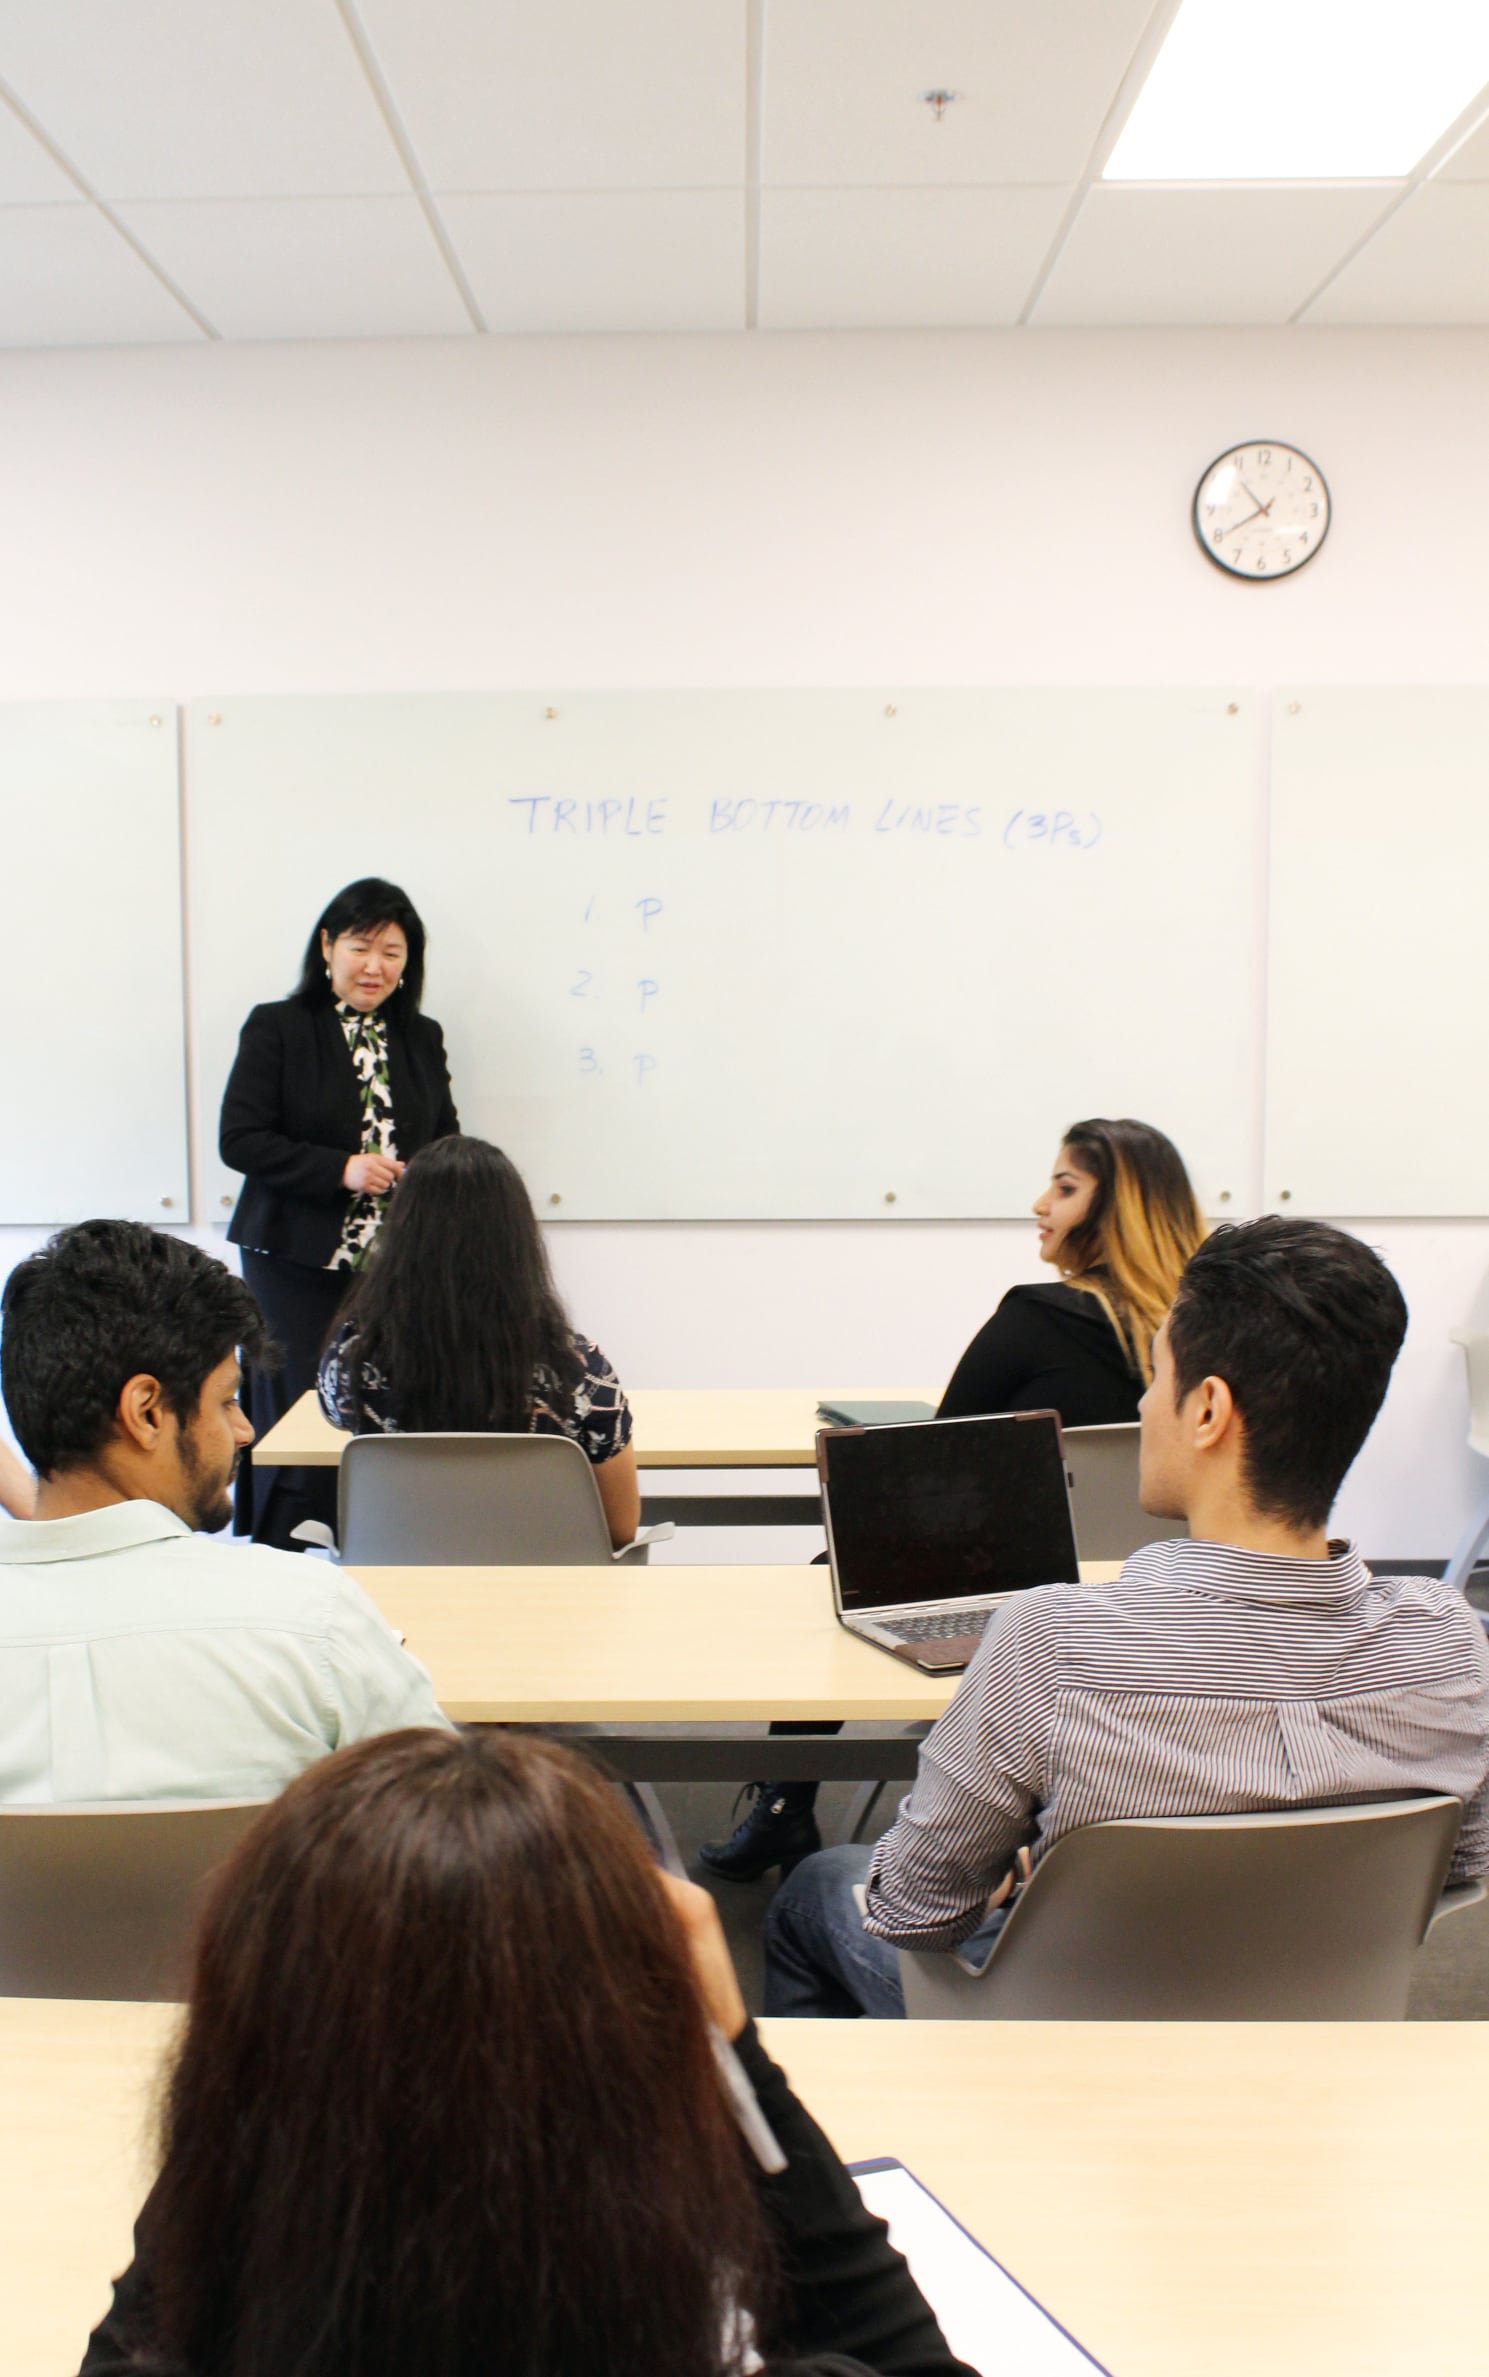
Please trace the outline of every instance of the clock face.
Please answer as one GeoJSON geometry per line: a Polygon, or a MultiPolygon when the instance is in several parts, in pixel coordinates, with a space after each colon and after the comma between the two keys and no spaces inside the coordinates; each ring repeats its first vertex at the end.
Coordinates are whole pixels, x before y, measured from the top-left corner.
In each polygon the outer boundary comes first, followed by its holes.
{"type": "Polygon", "coordinates": [[[1277,443],[1254,442],[1228,450],[1205,471],[1194,496],[1193,521],[1196,537],[1209,558],[1227,572],[1252,581],[1291,575],[1314,556],[1328,531],[1331,499],[1319,468],[1299,450],[1277,443]]]}

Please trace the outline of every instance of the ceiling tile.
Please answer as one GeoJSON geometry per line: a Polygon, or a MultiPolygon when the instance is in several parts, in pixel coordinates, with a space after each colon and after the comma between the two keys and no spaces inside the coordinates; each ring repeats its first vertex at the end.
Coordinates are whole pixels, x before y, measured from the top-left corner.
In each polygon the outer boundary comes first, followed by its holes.
{"type": "Polygon", "coordinates": [[[1395,185],[1374,183],[1322,187],[1238,185],[1211,188],[1099,185],[1088,193],[1031,317],[1038,326],[1279,324],[1285,322],[1388,204],[1395,185]]]}
{"type": "Polygon", "coordinates": [[[1445,181],[1489,181],[1489,119],[1459,147],[1435,178],[1445,181]]]}
{"type": "Polygon", "coordinates": [[[1489,184],[1431,182],[1413,194],[1330,285],[1303,318],[1312,324],[1464,325],[1489,323],[1489,184]]]}
{"type": "Polygon", "coordinates": [[[927,328],[1000,326],[1015,323],[1069,201],[1070,190],[1043,186],[1022,189],[770,190],[762,197],[758,312],[761,328],[927,328]]]}
{"type": "Polygon", "coordinates": [[[65,346],[198,341],[203,333],[107,220],[92,205],[0,207],[0,347],[65,346]]]}
{"type": "Polygon", "coordinates": [[[240,340],[303,339],[451,334],[473,329],[468,313],[418,202],[412,196],[144,203],[116,210],[140,242],[225,339],[240,340]]]}
{"type": "Polygon", "coordinates": [[[738,329],[745,325],[744,198],[734,191],[707,191],[455,196],[440,200],[441,213],[489,328],[500,332],[663,331],[738,329]]]}
{"type": "Polygon", "coordinates": [[[82,193],[8,107],[0,102],[0,205],[74,202],[84,203],[82,193]]]}
{"type": "Polygon", "coordinates": [[[101,196],[110,200],[369,193],[407,190],[406,174],[332,0],[94,0],[0,0],[0,73],[19,99],[101,196]]]}
{"type": "Polygon", "coordinates": [[[379,0],[359,0],[359,13],[430,187],[439,191],[479,192],[707,188],[742,185],[745,171],[745,10],[741,0],[627,0],[624,6],[589,0],[379,0]]]}
{"type": "Polygon", "coordinates": [[[1019,0],[994,7],[983,0],[786,0],[767,14],[764,55],[763,176],[767,184],[906,186],[1077,181],[1151,11],[1152,0],[1019,0]],[[936,87],[958,94],[939,122],[919,95],[936,87]]]}

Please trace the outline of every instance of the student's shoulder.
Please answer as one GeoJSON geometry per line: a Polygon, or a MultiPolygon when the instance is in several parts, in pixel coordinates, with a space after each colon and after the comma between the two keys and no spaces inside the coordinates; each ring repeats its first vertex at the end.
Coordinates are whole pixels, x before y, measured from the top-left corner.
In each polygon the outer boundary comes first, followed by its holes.
{"type": "Polygon", "coordinates": [[[998,1306],[999,1311],[1012,1307],[1030,1314],[1056,1314],[1083,1321],[1092,1319],[1103,1324],[1106,1317],[1094,1296],[1062,1281],[1021,1283],[1008,1290],[998,1306]]]}

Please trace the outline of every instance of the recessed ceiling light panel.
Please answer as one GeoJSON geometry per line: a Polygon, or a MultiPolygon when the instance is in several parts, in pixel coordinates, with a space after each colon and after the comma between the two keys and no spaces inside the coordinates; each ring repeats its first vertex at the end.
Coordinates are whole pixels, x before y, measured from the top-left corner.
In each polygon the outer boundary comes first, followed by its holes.
{"type": "Polygon", "coordinates": [[[1408,174],[1489,82],[1489,0],[1185,0],[1105,167],[1106,181],[1211,181],[1399,178],[1408,174]]]}

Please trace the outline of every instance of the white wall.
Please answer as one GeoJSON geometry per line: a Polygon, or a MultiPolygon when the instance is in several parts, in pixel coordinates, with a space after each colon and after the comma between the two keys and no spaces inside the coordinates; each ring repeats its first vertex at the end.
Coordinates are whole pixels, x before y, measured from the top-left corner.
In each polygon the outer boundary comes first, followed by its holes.
{"type": "MultiPolygon", "coordinates": [[[[1469,682],[1489,672],[1489,589],[1480,536],[1489,508],[1489,333],[1250,331],[541,340],[21,354],[0,357],[0,504],[5,556],[0,698],[541,685],[1469,682]],[[1336,517],[1326,552],[1293,581],[1251,588],[1206,567],[1192,543],[1187,507],[1198,472],[1229,443],[1283,437],[1312,453],[1331,481],[1336,517]]],[[[1003,1224],[562,1227],[554,1251],[577,1315],[638,1383],[931,1383],[1005,1286],[1033,1269],[1026,1233],[1003,1224]]],[[[1374,1553],[1444,1555],[1476,1490],[1458,1356],[1445,1341],[1489,1261],[1489,1221],[1378,1226],[1413,1308],[1413,1328],[1387,1411],[1345,1495],[1341,1516],[1374,1553]]],[[[1162,963],[1133,917],[1112,919],[1113,966],[1162,963]]],[[[280,988],[254,979],[252,918],[244,917],[244,1003],[280,988]]],[[[308,921],[329,887],[286,887],[308,921]]],[[[1038,984],[1010,1029],[1038,1029],[1038,984]]],[[[0,1271],[30,1239],[0,1231],[0,1271]]],[[[1256,1112],[1260,1078],[1235,1085],[1256,1112]]]]}

